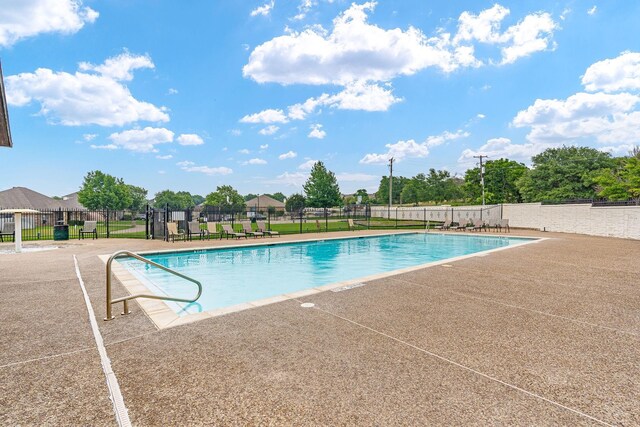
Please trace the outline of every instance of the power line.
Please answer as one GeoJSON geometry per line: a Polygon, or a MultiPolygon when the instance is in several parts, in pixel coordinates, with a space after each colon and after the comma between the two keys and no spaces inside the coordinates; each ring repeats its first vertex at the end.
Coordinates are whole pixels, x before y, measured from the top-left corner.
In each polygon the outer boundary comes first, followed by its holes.
{"type": "Polygon", "coordinates": [[[482,204],[484,207],[485,203],[485,192],[484,173],[483,158],[487,158],[490,156],[483,155],[480,155],[476,156],[472,156],[475,158],[479,158],[480,164],[480,173],[482,189],[482,204]]]}
{"type": "Polygon", "coordinates": [[[389,161],[390,176],[389,181],[389,200],[388,215],[388,219],[390,219],[390,212],[392,204],[392,192],[393,172],[393,165],[394,159],[392,156],[389,161]]]}

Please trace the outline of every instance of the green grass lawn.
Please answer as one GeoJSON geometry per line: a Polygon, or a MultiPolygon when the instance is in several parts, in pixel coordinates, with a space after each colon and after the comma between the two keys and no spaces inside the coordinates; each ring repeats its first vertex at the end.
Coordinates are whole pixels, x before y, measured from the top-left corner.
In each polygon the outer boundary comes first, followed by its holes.
{"type": "MultiPolygon", "coordinates": [[[[401,220],[378,218],[372,218],[369,223],[364,219],[355,221],[356,229],[367,229],[367,224],[372,229],[384,229],[409,228],[420,229],[424,228],[424,222],[412,220],[401,220]]],[[[146,235],[144,230],[128,231],[137,225],[144,226],[146,221],[137,220],[133,225],[131,221],[109,221],[110,238],[130,238],[145,239],[146,235]]],[[[320,229],[318,230],[315,218],[302,223],[302,233],[342,231],[349,231],[347,220],[330,219],[326,224],[324,219],[318,219],[320,229]]],[[[54,229],[51,224],[30,229],[23,230],[23,241],[53,240],[54,229]]],[[[300,233],[300,222],[288,222],[286,223],[272,223],[270,229],[283,234],[295,234],[300,233]]],[[[98,238],[106,238],[106,222],[97,222],[98,238]]],[[[78,233],[81,226],[69,226],[69,240],[78,239],[78,233]]],[[[241,231],[240,223],[235,223],[234,230],[241,231]]],[[[202,223],[200,228],[206,231],[206,224],[202,223]]],[[[252,224],[252,229],[257,230],[256,224],[252,224]]],[[[222,231],[219,225],[217,230],[222,231]]]]}
{"type": "MultiPolygon", "coordinates": [[[[145,231],[128,233],[120,233],[124,230],[130,229],[135,227],[135,225],[145,225],[145,221],[136,221],[133,226],[131,221],[109,221],[109,229],[111,237],[122,237],[145,238],[145,231]]],[[[47,240],[52,240],[54,235],[54,225],[45,225],[23,230],[22,235],[22,241],[47,240]]],[[[81,225],[69,226],[69,239],[77,239],[81,225]]],[[[98,237],[106,237],[107,226],[105,222],[98,222],[97,227],[98,237]]]]}

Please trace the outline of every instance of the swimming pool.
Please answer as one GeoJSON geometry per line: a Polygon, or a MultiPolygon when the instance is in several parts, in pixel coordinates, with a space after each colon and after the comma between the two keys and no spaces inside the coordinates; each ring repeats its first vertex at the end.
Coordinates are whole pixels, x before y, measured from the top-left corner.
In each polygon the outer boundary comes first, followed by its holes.
{"type": "MultiPolygon", "coordinates": [[[[179,316],[207,311],[291,293],[373,275],[528,242],[533,239],[495,236],[461,235],[425,233],[411,233],[366,237],[331,239],[292,243],[256,245],[245,247],[223,248],[149,254],[143,255],[148,259],[200,281],[203,286],[202,296],[197,302],[190,304],[166,302],[179,316]]],[[[194,289],[189,283],[159,269],[131,258],[123,258],[118,262],[155,293],[187,298],[194,294],[194,289]]]]}

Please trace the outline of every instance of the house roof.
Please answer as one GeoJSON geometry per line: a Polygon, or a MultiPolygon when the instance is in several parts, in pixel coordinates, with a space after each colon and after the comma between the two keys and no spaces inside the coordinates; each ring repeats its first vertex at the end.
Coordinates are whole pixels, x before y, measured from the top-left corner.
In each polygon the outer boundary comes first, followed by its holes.
{"type": "Polygon", "coordinates": [[[271,197],[265,195],[261,195],[246,202],[246,206],[249,208],[258,207],[262,207],[266,208],[269,207],[284,208],[285,204],[271,197]]]}
{"type": "Polygon", "coordinates": [[[21,208],[41,210],[44,209],[73,209],[67,203],[67,201],[54,199],[45,195],[24,187],[15,187],[0,192],[0,208],[21,208]]]}
{"type": "Polygon", "coordinates": [[[81,204],[80,203],[78,199],[78,192],[74,192],[74,193],[69,194],[62,197],[62,201],[68,209],[85,209],[85,207],[81,204]]]}

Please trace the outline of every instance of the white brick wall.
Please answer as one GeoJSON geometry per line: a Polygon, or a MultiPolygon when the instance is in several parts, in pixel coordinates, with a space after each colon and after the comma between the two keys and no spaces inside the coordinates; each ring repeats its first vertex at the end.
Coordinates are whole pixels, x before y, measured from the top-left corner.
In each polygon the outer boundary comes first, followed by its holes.
{"type": "Polygon", "coordinates": [[[589,204],[563,205],[542,205],[538,203],[530,203],[526,204],[503,204],[503,217],[509,219],[509,224],[514,227],[532,228],[542,230],[604,236],[640,239],[640,207],[636,206],[602,207],[593,207],[589,204]]]}
{"type": "MultiPolygon", "coordinates": [[[[470,222],[476,219],[480,219],[482,209],[482,219],[488,222],[492,220],[500,220],[500,205],[496,205],[480,206],[476,205],[474,206],[463,206],[449,207],[441,206],[419,207],[393,207],[390,211],[390,218],[395,219],[397,214],[398,220],[415,220],[422,221],[426,220],[433,221],[443,221],[450,218],[454,222],[464,221],[465,223],[470,222]]],[[[379,206],[372,206],[371,211],[372,217],[387,218],[389,211],[387,207],[379,206]]]]}
{"type": "MultiPolygon", "coordinates": [[[[485,221],[503,218],[509,219],[509,223],[511,227],[529,228],[552,231],[625,238],[640,239],[640,206],[600,207],[593,207],[589,204],[545,205],[538,203],[523,203],[485,206],[482,216],[485,221]]],[[[406,208],[391,208],[391,219],[395,219],[397,214],[399,220],[418,220],[443,221],[453,215],[453,221],[472,220],[480,217],[481,206],[463,206],[449,207],[436,206],[432,207],[406,208]]],[[[372,217],[387,218],[388,208],[380,206],[376,206],[371,208],[372,217]]]]}

